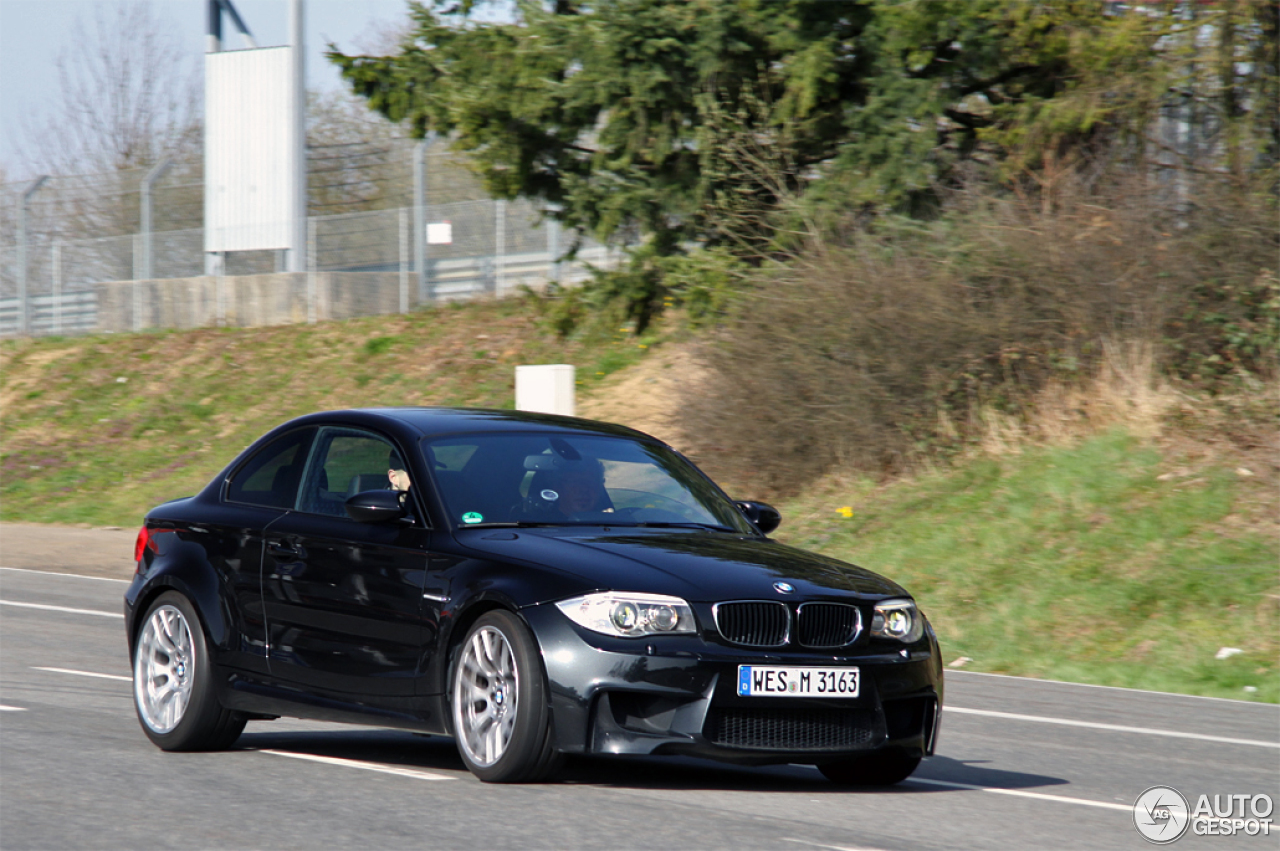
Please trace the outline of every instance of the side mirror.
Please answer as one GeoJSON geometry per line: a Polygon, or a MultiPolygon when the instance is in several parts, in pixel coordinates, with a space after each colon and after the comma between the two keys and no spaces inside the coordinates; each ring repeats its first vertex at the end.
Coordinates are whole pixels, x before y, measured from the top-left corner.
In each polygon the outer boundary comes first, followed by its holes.
{"type": "Polygon", "coordinates": [[[406,512],[401,502],[401,492],[390,490],[373,490],[356,494],[348,498],[344,504],[347,514],[354,520],[364,523],[377,523],[397,520],[405,516],[406,512]]]}
{"type": "Polygon", "coordinates": [[[752,524],[763,533],[767,535],[778,528],[782,520],[780,512],[771,506],[762,502],[744,501],[735,501],[735,504],[752,524]]]}

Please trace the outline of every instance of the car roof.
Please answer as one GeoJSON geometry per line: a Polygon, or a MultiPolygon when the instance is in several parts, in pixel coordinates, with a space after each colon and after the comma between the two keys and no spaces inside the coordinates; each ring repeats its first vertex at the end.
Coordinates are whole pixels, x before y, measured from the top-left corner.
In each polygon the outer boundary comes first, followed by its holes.
{"type": "MultiPolygon", "coordinates": [[[[538,432],[572,432],[587,435],[615,436],[636,439],[655,440],[649,435],[625,426],[574,417],[521,411],[472,408],[424,407],[394,407],[353,409],[353,413],[396,420],[416,430],[425,438],[465,433],[538,432]]],[[[338,415],[349,412],[334,411],[329,414],[338,415]]]]}

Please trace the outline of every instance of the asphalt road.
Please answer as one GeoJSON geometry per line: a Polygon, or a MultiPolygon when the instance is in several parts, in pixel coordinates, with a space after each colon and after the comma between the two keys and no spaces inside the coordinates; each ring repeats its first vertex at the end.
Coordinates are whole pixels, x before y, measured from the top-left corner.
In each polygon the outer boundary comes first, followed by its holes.
{"type": "MultiPolygon", "coordinates": [[[[1132,803],[1148,786],[1172,785],[1194,804],[1199,795],[1266,794],[1280,802],[1280,707],[949,671],[939,751],[906,783],[887,791],[851,791],[833,786],[810,767],[735,768],[691,759],[580,759],[569,762],[557,782],[534,786],[482,785],[464,770],[450,740],[391,731],[296,721],[251,722],[234,751],[209,754],[164,754],[144,739],[134,714],[120,611],[123,581],[0,568],[0,846],[5,849],[298,848],[581,848],[962,849],[1149,848],[1133,825],[1132,803]]],[[[1280,813],[1272,813],[1278,826],[1271,836],[1183,836],[1172,848],[1280,848],[1280,813]]]]}

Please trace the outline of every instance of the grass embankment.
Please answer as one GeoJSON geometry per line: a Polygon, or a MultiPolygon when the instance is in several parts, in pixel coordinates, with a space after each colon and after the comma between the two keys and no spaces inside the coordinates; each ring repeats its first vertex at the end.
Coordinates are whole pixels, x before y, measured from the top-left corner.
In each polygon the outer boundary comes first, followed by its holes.
{"type": "MultiPolygon", "coordinates": [[[[1058,448],[1032,447],[957,463],[949,470],[885,485],[831,478],[780,504],[785,517],[779,538],[884,572],[916,594],[938,629],[947,663],[970,656],[966,669],[1257,700],[1280,701],[1280,599],[1274,480],[1267,470],[1244,471],[1236,458],[1203,451],[1203,441],[1135,436],[1119,427],[1100,436],[1071,438],[1058,448]],[[1214,658],[1222,646],[1244,651],[1224,660],[1214,658]]],[[[510,408],[516,363],[565,362],[577,364],[584,394],[611,392],[598,379],[639,359],[646,341],[616,330],[567,343],[539,329],[527,304],[512,300],[340,323],[265,329],[216,330],[9,342],[0,345],[0,462],[0,520],[133,526],[152,504],[197,490],[249,441],[290,416],[314,410],[386,404],[457,404],[510,408]]],[[[630,383],[616,389],[632,396],[652,383],[630,383]]],[[[650,407],[644,398],[627,399],[635,411],[650,407]]]]}
{"type": "Polygon", "coordinates": [[[1272,486],[1243,470],[1202,463],[1115,430],[1067,448],[1034,448],[1015,455],[974,460],[953,470],[886,487],[835,482],[781,506],[785,517],[779,536],[795,544],[855,562],[896,579],[916,596],[937,628],[947,663],[969,656],[964,669],[1234,698],[1280,702],[1280,588],[1272,497],[1263,492],[1272,486]],[[1223,646],[1244,651],[1225,659],[1214,658],[1223,646]]]}
{"type": "Polygon", "coordinates": [[[408,315],[270,328],[206,330],[12,341],[0,343],[0,520],[133,527],[156,502],[196,492],[253,439],[288,418],[313,411],[363,406],[432,404],[512,408],[516,363],[574,363],[583,388],[638,358],[645,342],[617,329],[566,342],[540,328],[523,299],[493,302],[460,304],[408,315]]]}

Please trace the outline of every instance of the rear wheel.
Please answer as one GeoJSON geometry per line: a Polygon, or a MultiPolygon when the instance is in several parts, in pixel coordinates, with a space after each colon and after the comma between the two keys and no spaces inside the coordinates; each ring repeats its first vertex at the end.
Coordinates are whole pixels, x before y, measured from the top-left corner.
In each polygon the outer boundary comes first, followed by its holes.
{"type": "Polygon", "coordinates": [[[134,652],[133,673],[135,707],[144,732],[153,743],[167,751],[213,750],[226,748],[238,738],[247,722],[243,715],[224,709],[216,698],[211,663],[199,618],[190,602],[178,592],[166,592],[154,601],[144,617],[134,652]]]}
{"type": "Polygon", "coordinates": [[[897,784],[911,775],[921,762],[921,756],[910,756],[898,749],[886,749],[861,756],[819,765],[819,770],[832,782],[844,785],[885,786],[897,784]]]}
{"type": "Polygon", "coordinates": [[[546,683],[539,661],[536,644],[530,632],[514,614],[499,610],[483,614],[468,632],[457,653],[452,681],[451,702],[453,726],[458,749],[469,770],[485,782],[534,782],[550,776],[558,768],[562,757],[555,749],[550,724],[546,683]]]}

